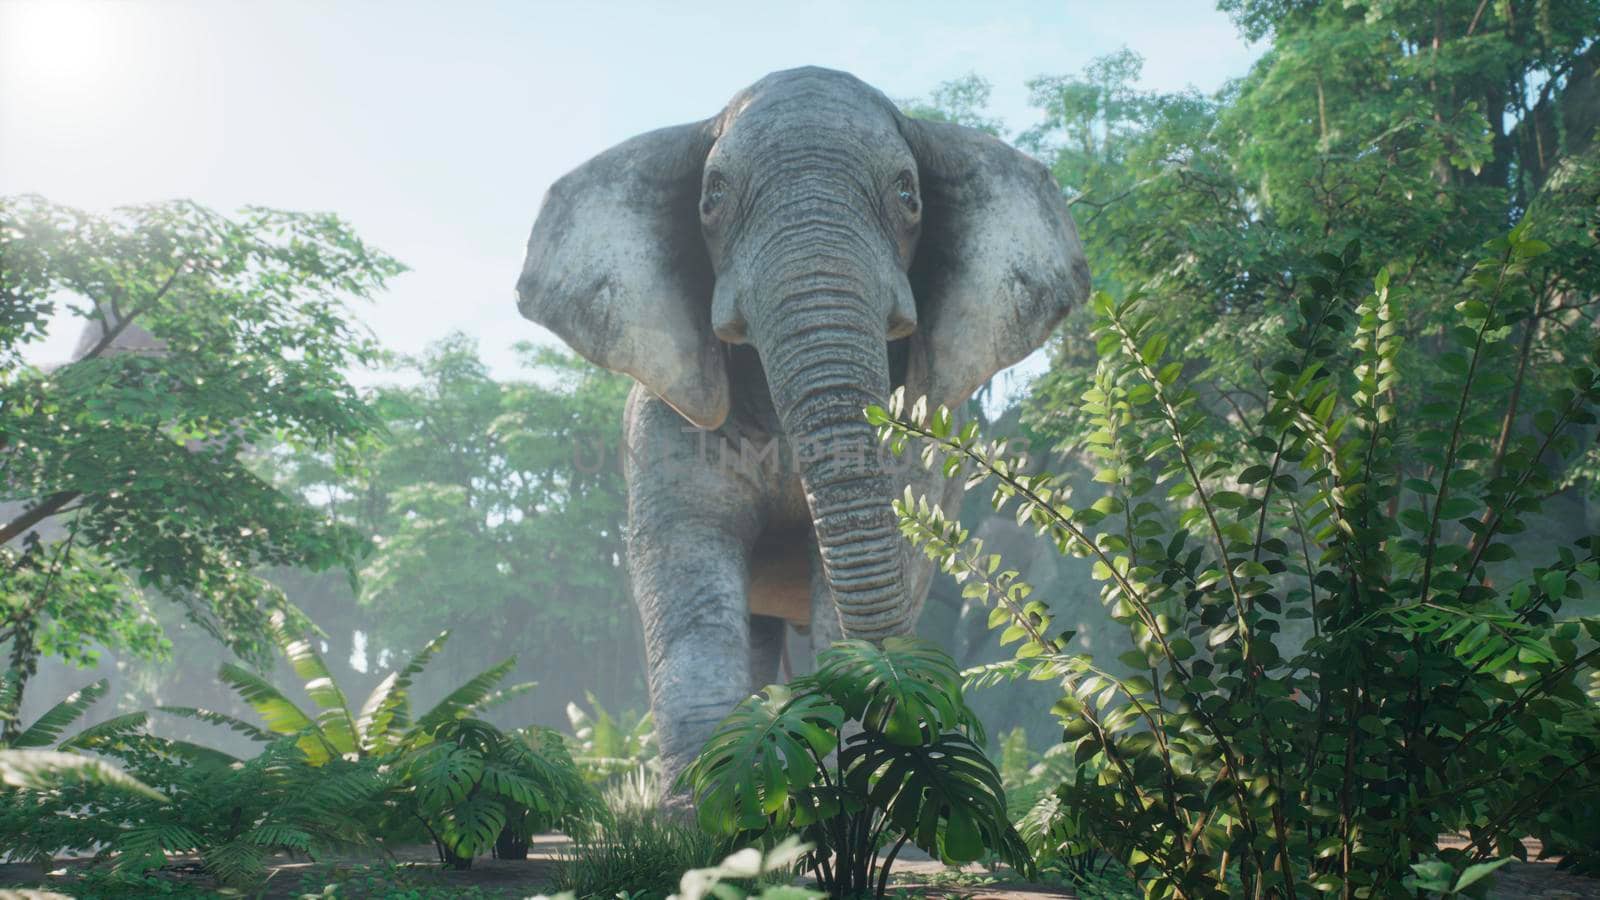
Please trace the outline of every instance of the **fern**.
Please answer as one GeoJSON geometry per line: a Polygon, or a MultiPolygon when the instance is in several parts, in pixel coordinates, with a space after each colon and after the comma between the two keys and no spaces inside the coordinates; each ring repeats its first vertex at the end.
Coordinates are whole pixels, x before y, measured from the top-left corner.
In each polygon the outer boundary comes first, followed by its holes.
{"type": "Polygon", "coordinates": [[[42,791],[55,789],[66,783],[76,782],[94,784],[142,795],[151,799],[165,800],[161,793],[103,761],[66,752],[34,750],[0,749],[0,782],[10,787],[30,791],[42,791]]]}
{"type": "Polygon", "coordinates": [[[108,680],[100,680],[70,695],[50,708],[25,730],[14,737],[10,743],[11,748],[22,749],[46,747],[55,742],[62,732],[85,713],[108,689],[108,680]]]}

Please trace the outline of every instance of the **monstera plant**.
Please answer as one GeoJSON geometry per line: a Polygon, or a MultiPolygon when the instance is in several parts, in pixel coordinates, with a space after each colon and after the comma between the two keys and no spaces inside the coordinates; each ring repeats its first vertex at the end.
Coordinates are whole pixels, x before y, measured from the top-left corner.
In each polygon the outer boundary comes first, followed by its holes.
{"type": "Polygon", "coordinates": [[[691,789],[701,825],[709,831],[760,840],[798,833],[813,847],[802,862],[832,896],[883,895],[894,859],[908,842],[950,863],[969,862],[991,852],[1023,871],[1031,870],[1031,858],[1008,818],[999,772],[981,749],[982,727],[961,696],[961,677],[949,656],[930,644],[910,637],[895,637],[878,646],[862,641],[844,641],[821,653],[817,672],[750,697],[725,718],[681,780],[691,789]],[[881,861],[876,854],[882,845],[890,849],[881,861]]]}

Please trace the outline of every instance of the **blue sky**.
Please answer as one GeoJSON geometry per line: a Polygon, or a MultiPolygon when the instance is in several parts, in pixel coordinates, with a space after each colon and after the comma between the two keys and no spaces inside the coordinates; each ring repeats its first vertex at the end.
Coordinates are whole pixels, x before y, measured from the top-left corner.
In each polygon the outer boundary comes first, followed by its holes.
{"type": "MultiPolygon", "coordinates": [[[[1202,0],[1151,2],[976,0],[745,2],[445,2],[170,0],[0,0],[0,194],[31,192],[92,210],[182,196],[228,211],[246,203],[339,212],[364,236],[413,268],[360,315],[387,345],[411,353],[456,328],[475,336],[497,372],[510,375],[512,341],[551,338],[516,314],[512,291],[527,234],[543,191],[554,178],[601,150],[640,131],[711,115],[739,89],[772,70],[810,63],[844,69],[898,98],[924,95],[942,81],[974,71],[994,84],[993,110],[1014,133],[1033,123],[1023,83],[1032,76],[1076,72],[1094,57],[1128,46],[1145,57],[1144,88],[1212,90],[1244,72],[1262,48],[1245,44],[1224,15],[1202,0]]],[[[63,327],[35,357],[56,360],[68,351],[75,333],[63,327]]]]}

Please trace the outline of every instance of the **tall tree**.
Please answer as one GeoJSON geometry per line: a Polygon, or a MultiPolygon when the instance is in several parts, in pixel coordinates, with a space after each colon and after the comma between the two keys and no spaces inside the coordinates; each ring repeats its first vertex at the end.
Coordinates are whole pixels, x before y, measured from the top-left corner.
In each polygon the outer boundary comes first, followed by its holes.
{"type": "Polygon", "coordinates": [[[232,219],[186,201],[131,208],[103,218],[26,197],[0,201],[0,501],[8,505],[0,531],[0,638],[11,660],[3,715],[20,709],[23,687],[44,651],[75,660],[91,657],[97,645],[149,655],[161,652],[162,638],[145,606],[144,590],[171,598],[195,622],[248,658],[264,659],[270,651],[265,625],[271,611],[287,607],[281,594],[256,573],[263,563],[323,568],[354,565],[365,545],[358,534],[280,491],[240,461],[242,449],[272,439],[346,456],[379,425],[346,378],[347,369],[375,359],[376,347],[352,325],[350,301],[368,297],[403,267],[363,243],[337,217],[248,208],[232,219]],[[75,360],[50,372],[27,363],[25,354],[62,305],[94,326],[75,360]]]}
{"type": "Polygon", "coordinates": [[[606,702],[639,702],[642,685],[636,622],[621,561],[626,512],[618,453],[622,407],[630,382],[562,353],[519,344],[525,377],[501,380],[489,373],[472,339],[457,333],[434,344],[419,356],[396,359],[398,383],[375,390],[372,401],[388,435],[365,460],[359,478],[347,479],[318,456],[293,457],[290,478],[300,491],[373,538],[374,551],[363,570],[360,596],[368,657],[411,651],[449,627],[477,660],[519,655],[522,675],[545,684],[522,711],[545,718],[559,716],[565,703],[589,687],[606,702]]]}
{"type": "MultiPolygon", "coordinates": [[[[1552,252],[1539,257],[1531,314],[1513,323],[1519,354],[1501,389],[1507,439],[1541,397],[1564,386],[1556,363],[1583,351],[1600,293],[1600,271],[1593,265],[1600,180],[1594,138],[1600,119],[1600,41],[1595,40],[1600,4],[1593,0],[1342,3],[1228,0],[1222,4],[1248,36],[1271,44],[1247,76],[1211,97],[1138,91],[1136,60],[1125,53],[1094,63],[1079,76],[1032,83],[1045,120],[1026,134],[1070,193],[1100,286],[1118,295],[1138,286],[1160,293],[1163,327],[1184,345],[1188,369],[1208,383],[1210,401],[1253,416],[1262,408],[1264,349],[1280,337],[1306,287],[1287,273],[1313,270],[1316,257],[1359,239],[1373,263],[1401,265],[1396,284],[1408,290],[1395,329],[1407,342],[1397,365],[1414,371],[1453,362],[1440,356],[1445,316],[1463,297],[1464,260],[1525,215],[1552,252]]],[[[1088,349],[1069,326],[1058,344],[1056,369],[1042,384],[1034,419],[1062,435],[1085,433],[1068,411],[1082,390],[1088,349]]],[[[1402,410],[1427,398],[1401,395],[1402,410]]]]}

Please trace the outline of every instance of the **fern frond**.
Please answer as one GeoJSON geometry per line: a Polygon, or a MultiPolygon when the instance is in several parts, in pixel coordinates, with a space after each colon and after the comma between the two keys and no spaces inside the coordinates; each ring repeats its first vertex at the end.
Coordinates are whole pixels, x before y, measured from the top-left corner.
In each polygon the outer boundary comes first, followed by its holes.
{"type": "Polygon", "coordinates": [[[162,823],[135,825],[124,830],[114,848],[118,854],[115,868],[120,871],[143,871],[164,865],[168,853],[182,853],[194,851],[203,844],[202,839],[188,828],[172,823],[162,823]]]}
{"type": "Polygon", "coordinates": [[[62,732],[85,713],[108,690],[108,680],[103,678],[71,694],[53,706],[10,743],[12,747],[18,749],[31,749],[44,747],[56,742],[62,732]]]}
{"type": "Polygon", "coordinates": [[[44,790],[56,788],[66,783],[80,782],[97,784],[145,796],[160,801],[166,801],[165,796],[102,760],[59,751],[0,749],[0,782],[11,787],[27,790],[44,790]]]}
{"type": "Polygon", "coordinates": [[[265,870],[264,862],[267,854],[263,847],[248,836],[206,848],[200,856],[207,871],[223,884],[240,885],[258,881],[265,870]]]}

